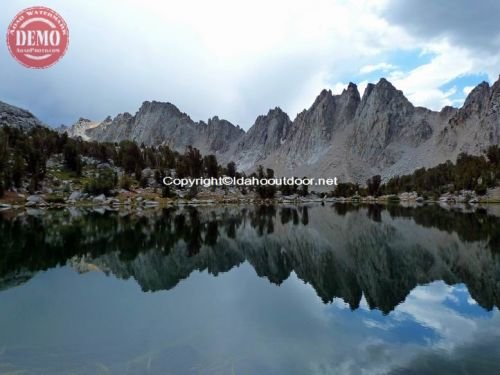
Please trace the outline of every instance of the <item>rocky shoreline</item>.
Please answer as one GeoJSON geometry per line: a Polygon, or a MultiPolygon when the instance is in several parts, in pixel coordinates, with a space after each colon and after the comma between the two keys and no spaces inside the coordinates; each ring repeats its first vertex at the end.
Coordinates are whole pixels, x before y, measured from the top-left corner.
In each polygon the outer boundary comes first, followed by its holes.
{"type": "Polygon", "coordinates": [[[235,189],[229,189],[224,192],[217,192],[201,191],[196,198],[188,199],[182,197],[182,192],[178,192],[180,198],[164,198],[153,189],[148,188],[128,191],[122,189],[114,196],[107,196],[103,194],[93,196],[81,191],[73,191],[65,197],[54,198],[52,194],[39,192],[31,195],[25,195],[20,193],[10,192],[0,200],[0,210],[31,208],[99,207],[114,209],[122,208],[135,209],[143,209],[170,206],[191,205],[251,204],[304,204],[308,203],[395,204],[407,205],[436,204],[452,206],[458,204],[475,205],[488,203],[500,203],[500,188],[492,189],[484,196],[478,196],[472,191],[463,191],[456,194],[447,193],[442,195],[438,200],[426,199],[413,192],[396,195],[386,195],[377,197],[369,196],[364,197],[357,195],[350,197],[330,197],[313,194],[306,196],[293,195],[289,196],[278,196],[272,199],[260,199],[254,192],[243,195],[235,189]]]}
{"type": "MultiPolygon", "coordinates": [[[[167,197],[162,191],[165,186],[161,183],[162,179],[158,177],[159,171],[147,168],[140,171],[145,186],[141,187],[138,181],[133,180],[127,188],[120,187],[118,182],[107,194],[91,194],[85,188],[91,180],[105,171],[119,179],[124,178],[124,169],[111,163],[104,163],[89,157],[83,157],[84,168],[80,177],[66,170],[62,155],[56,155],[47,160],[47,172],[37,191],[30,193],[27,179],[19,189],[13,188],[6,192],[0,200],[0,210],[30,208],[98,207],[119,208],[146,208],[179,205],[247,204],[276,203],[300,204],[313,202],[334,203],[416,204],[437,203],[445,205],[462,204],[500,203],[500,187],[487,190],[486,194],[481,196],[470,190],[464,190],[454,193],[446,193],[438,197],[421,196],[416,192],[404,192],[397,195],[362,196],[357,193],[351,196],[343,197],[333,196],[333,192],[308,192],[304,194],[283,195],[278,189],[273,198],[262,199],[257,193],[256,189],[244,189],[235,186],[215,187],[205,187],[197,186],[194,194],[190,188],[170,189],[167,197]]],[[[175,176],[175,170],[167,170],[168,175],[175,176]]]]}

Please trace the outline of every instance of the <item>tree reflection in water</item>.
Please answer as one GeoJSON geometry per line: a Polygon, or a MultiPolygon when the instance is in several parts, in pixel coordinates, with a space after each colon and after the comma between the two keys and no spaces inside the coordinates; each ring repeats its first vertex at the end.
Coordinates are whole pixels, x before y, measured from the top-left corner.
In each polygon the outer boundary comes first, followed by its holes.
{"type": "Polygon", "coordinates": [[[165,208],[161,210],[146,211],[140,215],[129,212],[99,212],[80,210],[31,212],[14,215],[5,213],[0,218],[0,288],[7,289],[29,280],[36,272],[67,264],[83,272],[92,265],[119,278],[134,277],[144,291],[169,290],[196,270],[205,270],[216,275],[244,262],[251,264],[259,276],[267,278],[272,283],[281,284],[292,272],[312,286],[325,304],[341,297],[352,309],[358,308],[363,295],[370,308],[376,308],[385,313],[392,311],[417,285],[443,279],[448,284],[465,283],[474,299],[484,308],[489,309],[500,304],[500,265],[498,255],[500,247],[500,219],[482,208],[473,212],[462,212],[431,206],[412,208],[397,206],[335,204],[331,206],[276,206],[272,205],[246,206],[165,208]]]}

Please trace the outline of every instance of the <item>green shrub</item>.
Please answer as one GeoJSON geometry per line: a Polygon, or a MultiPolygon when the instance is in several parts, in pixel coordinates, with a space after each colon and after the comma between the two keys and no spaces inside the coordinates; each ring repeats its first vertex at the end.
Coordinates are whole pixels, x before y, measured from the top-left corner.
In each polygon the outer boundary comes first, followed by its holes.
{"type": "Polygon", "coordinates": [[[125,174],[121,177],[120,182],[120,188],[127,190],[130,190],[131,186],[133,181],[131,177],[130,177],[126,174],[125,174]]]}
{"type": "Polygon", "coordinates": [[[116,187],[117,183],[117,175],[113,170],[107,169],[98,170],[93,178],[92,178],[85,184],[84,191],[89,194],[96,195],[104,194],[109,195],[111,191],[116,187]]]}
{"type": "Polygon", "coordinates": [[[51,194],[45,197],[45,201],[48,203],[52,203],[61,204],[65,203],[65,199],[64,198],[62,195],[55,194],[51,194]]]}

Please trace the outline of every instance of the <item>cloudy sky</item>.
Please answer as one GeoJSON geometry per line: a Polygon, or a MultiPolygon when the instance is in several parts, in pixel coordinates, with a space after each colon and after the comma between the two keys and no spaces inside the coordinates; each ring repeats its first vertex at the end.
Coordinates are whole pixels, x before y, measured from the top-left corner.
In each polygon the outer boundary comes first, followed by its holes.
{"type": "MultiPolygon", "coordinates": [[[[70,45],[66,55],[56,66],[43,70],[25,69],[10,56],[5,42],[0,43],[0,100],[26,108],[50,125],[71,124],[81,116],[96,120],[125,111],[134,113],[144,100],[170,101],[197,121],[217,115],[247,129],[259,115],[276,106],[282,107],[293,119],[298,112],[309,107],[323,87],[339,93],[349,81],[357,83],[361,92],[367,83],[386,77],[407,95],[414,104],[439,109],[446,105],[460,106],[471,87],[484,80],[494,82],[500,73],[500,1],[484,0],[473,4],[467,0],[320,0],[316,1],[272,0],[235,1],[231,0],[187,0],[183,1],[139,0],[52,0],[40,0],[36,4],[51,7],[65,18],[70,31],[70,45]]],[[[0,27],[4,30],[19,11],[34,4],[31,0],[3,0],[0,15],[0,27]]]]}

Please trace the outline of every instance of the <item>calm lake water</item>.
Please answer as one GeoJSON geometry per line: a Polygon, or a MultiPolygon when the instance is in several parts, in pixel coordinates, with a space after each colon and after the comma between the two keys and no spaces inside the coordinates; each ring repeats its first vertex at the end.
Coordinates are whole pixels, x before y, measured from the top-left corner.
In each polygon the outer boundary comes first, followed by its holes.
{"type": "Polygon", "coordinates": [[[430,206],[416,208],[336,205],[314,206],[231,206],[220,208],[185,208],[145,211],[140,214],[70,210],[53,211],[3,212],[0,217],[0,374],[373,374],[500,374],[500,208],[494,206],[467,212],[430,206]]]}

